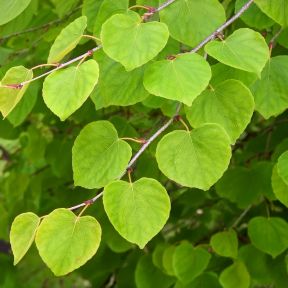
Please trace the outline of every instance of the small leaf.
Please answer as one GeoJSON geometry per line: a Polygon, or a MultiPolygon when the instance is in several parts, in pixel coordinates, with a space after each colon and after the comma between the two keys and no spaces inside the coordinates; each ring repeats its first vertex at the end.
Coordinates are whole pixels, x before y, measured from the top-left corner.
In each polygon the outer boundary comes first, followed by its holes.
{"type": "Polygon", "coordinates": [[[7,23],[18,16],[20,14],[26,9],[31,1],[32,0],[2,0],[4,1],[0,1],[0,25],[7,23]]]}
{"type": "Polygon", "coordinates": [[[165,47],[169,37],[169,32],[167,27],[164,23],[154,22],[142,23],[141,17],[136,13],[131,11],[127,14],[117,14],[111,17],[102,25],[101,36],[104,52],[111,58],[125,66],[126,70],[129,71],[141,66],[156,57],[161,50],[165,47]]]}
{"type": "Polygon", "coordinates": [[[286,151],[280,156],[277,162],[277,170],[278,174],[287,186],[288,184],[288,151],[286,151]]]}
{"type": "Polygon", "coordinates": [[[237,261],[228,267],[224,270],[222,272],[219,279],[221,284],[223,288],[229,288],[233,287],[242,288],[249,288],[250,286],[250,276],[248,272],[246,267],[242,261],[237,261]]]}
{"type": "Polygon", "coordinates": [[[230,140],[223,128],[216,124],[206,124],[189,132],[181,130],[175,131],[168,134],[163,137],[158,144],[156,152],[156,158],[160,169],[168,178],[182,185],[189,187],[193,187],[205,190],[209,189],[223,174],[228,167],[231,155],[230,140]]]}
{"type": "Polygon", "coordinates": [[[210,241],[210,244],[215,252],[221,256],[235,258],[237,258],[238,252],[238,240],[236,232],[233,230],[228,230],[230,231],[219,232],[213,235],[210,241]]]}
{"type": "Polygon", "coordinates": [[[141,249],[157,234],[158,234],[168,220],[170,211],[170,200],[166,190],[158,181],[148,178],[142,178],[133,183],[129,183],[121,180],[115,181],[107,185],[104,190],[103,202],[105,210],[111,223],[121,236],[127,240],[138,245],[141,249]],[[147,211],[149,211],[149,217],[147,217],[147,211]]]}
{"type": "Polygon", "coordinates": [[[18,88],[13,88],[1,87],[7,85],[16,85],[21,83],[25,81],[31,80],[33,78],[33,74],[32,70],[30,70],[22,66],[17,66],[9,69],[3,78],[0,82],[0,111],[5,118],[15,107],[19,103],[23,96],[29,85],[28,83],[22,87],[18,88]]]}
{"type": "Polygon", "coordinates": [[[207,251],[202,248],[196,247],[195,249],[190,243],[183,243],[178,246],[174,252],[173,261],[174,270],[177,277],[183,284],[187,284],[191,282],[204,271],[207,267],[209,263],[211,256],[207,251]]]}
{"type": "Polygon", "coordinates": [[[94,217],[88,216],[77,217],[74,213],[67,209],[60,208],[55,210],[44,218],[37,231],[35,242],[40,255],[43,260],[56,276],[60,276],[65,275],[85,264],[89,259],[93,257],[99,247],[101,236],[101,227],[94,217]]]}
{"type": "Polygon", "coordinates": [[[279,175],[278,172],[278,170],[277,163],[274,167],[271,182],[272,180],[272,183],[273,191],[277,199],[278,200],[288,208],[288,186],[279,175]]]}
{"type": "Polygon", "coordinates": [[[232,145],[242,133],[250,122],[254,111],[254,99],[249,89],[239,81],[235,80],[227,80],[203,92],[193,103],[192,107],[186,109],[186,115],[190,123],[194,127],[198,127],[206,123],[215,123],[220,125],[224,128],[231,139],[232,145]]]}
{"type": "Polygon", "coordinates": [[[260,250],[271,255],[274,258],[283,252],[288,248],[288,223],[284,219],[275,217],[266,218],[262,217],[254,217],[249,221],[248,228],[248,234],[251,241],[254,246],[260,250]]]}
{"type": "Polygon", "coordinates": [[[164,60],[155,62],[148,66],[146,70],[145,69],[144,84],[145,88],[152,94],[168,99],[177,100],[190,106],[194,100],[207,86],[211,77],[211,70],[209,65],[204,58],[197,54],[185,54],[177,56],[172,60],[164,60]]]}
{"type": "Polygon", "coordinates": [[[75,20],[63,29],[57,37],[54,42],[50,50],[48,58],[48,63],[58,63],[70,52],[75,48],[80,41],[85,29],[87,25],[87,20],[86,16],[81,16],[75,20]]]}
{"type": "Polygon", "coordinates": [[[266,63],[269,58],[269,50],[265,40],[261,34],[250,29],[246,28],[242,28],[237,30],[225,40],[221,41],[216,40],[209,43],[205,46],[205,51],[211,56],[221,62],[232,67],[246,71],[255,73],[259,76],[266,63]]]}
{"type": "Polygon", "coordinates": [[[94,60],[89,60],[78,66],[73,66],[63,70],[55,71],[46,78],[43,85],[43,97],[45,102],[49,109],[63,121],[69,117],[73,113],[82,106],[82,105],[87,99],[93,90],[98,81],[99,69],[97,62],[94,60]]]}
{"type": "Polygon", "coordinates": [[[35,213],[27,212],[29,213],[24,213],[17,216],[14,220],[11,227],[10,236],[10,241],[12,250],[14,257],[14,265],[16,265],[24,256],[33,243],[36,231],[40,223],[40,219],[35,213]]]}
{"type": "Polygon", "coordinates": [[[72,162],[74,177],[74,182],[76,186],[81,186],[90,189],[103,187],[113,180],[117,179],[125,171],[132,154],[131,147],[124,141],[118,138],[117,131],[111,123],[107,121],[98,121],[90,123],[83,128],[75,141],[72,151],[72,162]]]}

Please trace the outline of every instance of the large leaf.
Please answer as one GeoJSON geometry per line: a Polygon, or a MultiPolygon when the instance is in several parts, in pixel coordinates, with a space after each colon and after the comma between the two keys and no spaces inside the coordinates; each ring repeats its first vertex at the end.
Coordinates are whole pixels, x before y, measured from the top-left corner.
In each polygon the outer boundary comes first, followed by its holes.
{"type": "Polygon", "coordinates": [[[161,21],[167,24],[172,37],[185,44],[192,46],[196,45],[213,32],[222,24],[225,22],[225,11],[218,0],[177,0],[177,1],[161,11],[160,14],[161,21]]]}
{"type": "Polygon", "coordinates": [[[43,260],[56,276],[65,275],[85,264],[96,252],[99,246],[101,237],[101,227],[95,218],[88,216],[77,217],[74,213],[67,209],[60,208],[55,210],[47,216],[43,220],[38,228],[35,241],[40,255],[43,260]]]}
{"type": "Polygon", "coordinates": [[[260,74],[266,63],[269,58],[269,50],[265,40],[261,34],[250,29],[246,28],[242,28],[237,30],[226,39],[221,41],[215,40],[209,43],[205,47],[205,51],[211,56],[221,62],[232,67],[246,71],[255,73],[260,76],[260,74]]]}
{"type": "Polygon", "coordinates": [[[191,108],[186,108],[186,114],[190,124],[194,127],[198,127],[206,123],[217,123],[223,127],[231,138],[231,144],[235,143],[236,139],[240,136],[250,122],[254,109],[254,99],[249,89],[239,81],[235,80],[227,80],[203,92],[194,102],[191,108]]]}
{"type": "Polygon", "coordinates": [[[261,79],[257,80],[252,86],[251,89],[255,99],[255,108],[263,117],[267,119],[272,116],[276,116],[280,114],[288,108],[288,76],[287,72],[288,68],[288,56],[277,56],[270,59],[262,72],[261,79]]]}
{"type": "Polygon", "coordinates": [[[228,267],[224,270],[222,272],[219,279],[221,284],[223,288],[230,288],[234,287],[241,288],[249,288],[250,286],[250,276],[248,272],[246,267],[242,261],[237,261],[228,267]]]}
{"type": "Polygon", "coordinates": [[[75,48],[79,42],[87,25],[87,20],[86,16],[81,16],[75,20],[62,30],[55,40],[50,50],[48,58],[48,63],[57,63],[62,60],[65,56],[75,48]]]}
{"type": "Polygon", "coordinates": [[[30,70],[22,66],[17,66],[9,69],[3,78],[0,83],[0,112],[2,113],[3,117],[6,117],[15,107],[20,101],[29,85],[28,83],[22,87],[18,88],[1,87],[7,85],[16,85],[33,78],[33,74],[32,70],[30,70]]]}
{"type": "Polygon", "coordinates": [[[288,186],[279,175],[278,172],[278,170],[277,163],[274,167],[271,181],[272,183],[273,191],[277,199],[278,200],[287,207],[288,207],[288,186]]]}
{"type": "Polygon", "coordinates": [[[288,26],[288,16],[287,18],[288,12],[288,1],[286,0],[255,0],[255,2],[262,11],[282,26],[288,26]]]}
{"type": "Polygon", "coordinates": [[[268,218],[260,217],[255,217],[250,220],[248,226],[248,234],[251,241],[254,246],[260,250],[271,255],[271,256],[275,257],[285,251],[288,247],[288,223],[284,219],[275,217],[268,218]]]}
{"type": "Polygon", "coordinates": [[[165,224],[169,216],[170,210],[170,199],[164,187],[160,183],[153,179],[147,178],[142,178],[133,183],[130,183],[119,180],[111,183],[105,187],[103,199],[104,207],[109,219],[120,235],[129,241],[136,244],[142,249],[156,234],[158,234],[165,224]],[[149,217],[147,217],[147,211],[149,211],[149,217]]]}
{"type": "Polygon", "coordinates": [[[84,127],[76,139],[72,151],[72,161],[74,177],[74,182],[76,186],[81,186],[89,189],[102,187],[121,176],[125,170],[132,154],[130,146],[124,141],[118,138],[117,131],[111,123],[107,121],[96,121],[98,122],[93,122],[84,127]]]}
{"type": "Polygon", "coordinates": [[[211,237],[210,244],[215,252],[220,255],[226,257],[237,258],[238,252],[238,240],[236,232],[233,230],[227,230],[229,231],[219,232],[215,234],[211,237]]]}
{"type": "Polygon", "coordinates": [[[282,154],[281,155],[278,160],[277,165],[277,170],[278,174],[285,183],[287,186],[288,184],[288,151],[287,151],[282,154]]]}
{"type": "Polygon", "coordinates": [[[142,23],[141,17],[135,12],[130,12],[127,14],[117,14],[111,17],[102,25],[101,36],[104,52],[110,57],[116,61],[121,63],[125,67],[127,71],[134,69],[141,66],[155,57],[165,46],[168,40],[169,34],[167,26],[163,23],[155,22],[142,23]]]}
{"type": "Polygon", "coordinates": [[[154,62],[145,70],[144,83],[145,88],[152,94],[165,98],[182,102],[190,106],[195,98],[206,88],[211,77],[211,70],[209,64],[204,59],[204,58],[197,54],[182,54],[171,60],[165,60],[154,62]]]}
{"type": "Polygon", "coordinates": [[[10,241],[12,250],[14,257],[14,266],[21,260],[28,250],[33,243],[37,228],[40,223],[40,219],[35,213],[27,212],[29,213],[24,213],[17,216],[14,220],[11,227],[10,236],[10,241]]]}
{"type": "Polygon", "coordinates": [[[169,133],[162,138],[157,147],[156,156],[160,170],[169,178],[184,186],[193,187],[205,190],[209,189],[223,174],[228,167],[231,155],[230,140],[223,128],[216,124],[206,124],[189,132],[180,130],[169,133]]]}
{"type": "Polygon", "coordinates": [[[31,1],[31,0],[4,0],[0,1],[0,25],[2,25],[10,21],[15,18],[21,13],[25,10],[31,1]]]}
{"type": "Polygon", "coordinates": [[[73,113],[82,106],[82,105],[87,99],[93,90],[98,81],[99,69],[97,62],[94,60],[89,60],[78,66],[74,66],[61,70],[55,71],[46,78],[43,85],[43,97],[45,102],[49,109],[63,121],[69,117],[73,113]]]}
{"type": "Polygon", "coordinates": [[[173,264],[175,273],[177,277],[183,284],[187,284],[191,282],[204,271],[207,267],[209,263],[211,256],[207,251],[202,248],[196,247],[195,249],[190,243],[181,243],[176,249],[174,253],[173,260],[173,264]]]}
{"type": "Polygon", "coordinates": [[[124,106],[132,105],[145,99],[149,94],[145,89],[142,83],[143,79],[144,71],[144,67],[140,67],[132,71],[128,72],[125,69],[120,63],[114,61],[103,53],[99,52],[97,56],[98,64],[99,62],[100,70],[99,83],[92,94],[91,93],[91,98],[95,105],[96,109],[99,109],[113,105],[124,106]]]}

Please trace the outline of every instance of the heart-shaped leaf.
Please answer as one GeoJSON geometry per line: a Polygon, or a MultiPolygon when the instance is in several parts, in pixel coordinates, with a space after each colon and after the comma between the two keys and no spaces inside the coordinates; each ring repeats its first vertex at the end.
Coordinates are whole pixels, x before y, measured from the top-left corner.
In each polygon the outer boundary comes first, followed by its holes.
{"type": "Polygon", "coordinates": [[[43,97],[45,102],[49,109],[63,121],[69,117],[73,113],[82,106],[82,105],[87,99],[93,90],[98,81],[99,69],[97,62],[94,60],[89,60],[78,66],[73,66],[63,70],[55,71],[46,78],[43,85],[43,97]]]}
{"type": "Polygon", "coordinates": [[[14,220],[11,227],[10,236],[10,241],[12,250],[14,257],[14,266],[21,260],[28,250],[33,243],[37,228],[40,223],[40,219],[35,213],[27,212],[29,213],[24,213],[17,216],[14,220]]]}
{"type": "Polygon", "coordinates": [[[205,190],[209,189],[223,174],[228,167],[231,155],[230,141],[229,137],[223,128],[216,124],[206,124],[189,132],[181,130],[175,131],[168,134],[163,137],[158,144],[156,152],[156,157],[160,170],[170,179],[182,185],[189,187],[193,187],[205,190]]]}
{"type": "Polygon", "coordinates": [[[249,89],[239,81],[235,80],[227,80],[203,92],[193,103],[192,107],[186,108],[186,115],[190,123],[194,127],[198,127],[206,123],[217,123],[223,127],[231,138],[231,144],[235,143],[236,139],[241,135],[247,126],[249,124],[254,111],[254,99],[249,89]]]}
{"type": "Polygon", "coordinates": [[[288,186],[279,175],[278,173],[278,169],[277,164],[276,164],[273,169],[272,179],[271,180],[273,191],[277,199],[278,200],[287,207],[288,207],[288,186]]]}
{"type": "Polygon", "coordinates": [[[190,106],[195,98],[206,88],[209,83],[211,76],[211,70],[209,65],[204,58],[197,54],[182,54],[171,60],[158,61],[153,63],[145,70],[144,83],[145,88],[152,94],[173,100],[177,100],[190,106]]]}
{"type": "Polygon", "coordinates": [[[111,123],[107,121],[98,121],[90,123],[82,129],[75,141],[72,151],[72,162],[74,177],[74,182],[76,186],[81,186],[90,189],[103,187],[113,180],[114,180],[121,176],[125,170],[131,157],[132,152],[130,146],[124,141],[118,138],[117,131],[111,123]]]}
{"type": "Polygon", "coordinates": [[[104,207],[109,219],[114,227],[122,237],[142,248],[162,229],[168,219],[170,211],[170,199],[164,187],[156,180],[148,178],[142,178],[133,183],[130,183],[120,180],[110,183],[105,187],[103,199],[104,207]],[[149,217],[147,217],[147,211],[149,211],[149,217]]]}
{"type": "Polygon", "coordinates": [[[263,36],[259,33],[247,28],[242,28],[237,30],[226,39],[222,41],[215,40],[209,43],[205,46],[205,51],[211,56],[221,62],[232,67],[246,71],[255,73],[259,76],[266,63],[269,58],[269,49],[263,36]]]}
{"type": "Polygon", "coordinates": [[[191,282],[204,271],[207,267],[209,263],[211,256],[207,251],[202,248],[196,247],[195,249],[190,243],[183,243],[178,246],[175,251],[173,255],[173,265],[175,273],[177,277],[183,284],[187,284],[191,282]]]}
{"type": "Polygon", "coordinates": [[[0,83],[0,112],[2,113],[3,117],[6,117],[15,107],[20,101],[29,85],[28,83],[22,87],[1,87],[1,86],[12,85],[16,85],[33,78],[33,74],[32,70],[30,70],[22,66],[17,66],[9,69],[3,78],[0,83]]]}
{"type": "Polygon", "coordinates": [[[85,29],[87,25],[87,20],[86,16],[81,16],[75,20],[62,30],[55,40],[53,44],[50,49],[48,60],[48,63],[57,63],[62,60],[65,56],[75,48],[80,41],[85,29]]]}
{"type": "Polygon", "coordinates": [[[277,170],[278,174],[285,183],[287,186],[288,184],[288,151],[286,151],[280,156],[277,162],[277,170]]]}
{"type": "Polygon", "coordinates": [[[283,252],[288,248],[288,223],[284,219],[275,217],[266,218],[262,217],[255,217],[250,220],[248,226],[248,234],[251,241],[254,246],[260,250],[271,255],[273,257],[277,256],[283,252]]]}
{"type": "Polygon", "coordinates": [[[56,276],[65,275],[85,264],[89,259],[93,257],[99,247],[101,236],[101,227],[95,218],[88,216],[77,217],[74,213],[67,209],[60,208],[55,210],[43,219],[37,231],[35,242],[40,255],[43,260],[56,276]]]}
{"type": "Polygon", "coordinates": [[[126,70],[129,71],[141,66],[154,58],[165,46],[169,37],[169,32],[167,27],[164,23],[154,22],[142,23],[141,17],[136,13],[131,11],[127,14],[117,14],[111,17],[102,25],[101,36],[104,52],[111,58],[125,66],[126,70]]]}

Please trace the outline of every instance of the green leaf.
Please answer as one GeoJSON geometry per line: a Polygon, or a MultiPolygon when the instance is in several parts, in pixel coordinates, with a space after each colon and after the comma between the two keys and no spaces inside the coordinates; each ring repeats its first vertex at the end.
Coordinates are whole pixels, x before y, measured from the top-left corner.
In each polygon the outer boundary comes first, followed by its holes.
{"type": "Polygon", "coordinates": [[[0,83],[0,110],[4,118],[12,111],[22,98],[29,85],[28,83],[21,88],[13,88],[1,87],[7,85],[16,85],[21,83],[25,81],[31,80],[33,78],[33,74],[32,70],[30,70],[22,66],[17,66],[9,69],[3,78],[0,83]]]}
{"type": "Polygon", "coordinates": [[[91,59],[78,66],[73,66],[62,70],[56,71],[49,75],[45,80],[43,86],[43,97],[45,102],[49,109],[63,121],[69,117],[73,113],[82,106],[82,105],[87,99],[93,90],[98,81],[99,69],[97,62],[91,59]]]}
{"type": "Polygon", "coordinates": [[[228,230],[230,231],[219,232],[215,234],[211,237],[210,244],[215,252],[221,256],[235,258],[237,258],[238,252],[238,240],[236,232],[233,230],[228,230]]]}
{"type": "Polygon", "coordinates": [[[32,0],[11,0],[7,1],[3,0],[5,1],[0,1],[0,25],[2,25],[10,21],[15,18],[26,9],[31,1],[32,0]]]}
{"type": "Polygon", "coordinates": [[[287,170],[288,166],[288,151],[287,151],[282,154],[281,155],[278,160],[277,165],[277,170],[278,174],[287,186],[288,184],[288,174],[287,170]]]}
{"type": "Polygon", "coordinates": [[[213,32],[221,25],[225,22],[225,11],[222,5],[216,0],[178,0],[161,11],[160,14],[161,21],[167,24],[172,37],[181,42],[190,46],[195,46],[213,32]],[[203,18],[203,11],[205,11],[205,15],[203,18]]]}
{"type": "Polygon", "coordinates": [[[165,273],[171,276],[174,276],[175,274],[174,268],[173,265],[173,257],[176,247],[177,246],[171,245],[166,248],[163,254],[162,261],[162,263],[165,273]]]}
{"type": "Polygon", "coordinates": [[[251,241],[254,246],[260,250],[270,255],[274,258],[285,251],[288,247],[288,223],[284,219],[276,217],[265,218],[263,217],[254,217],[249,221],[248,226],[248,234],[251,241]]]}
{"type": "Polygon", "coordinates": [[[251,89],[254,96],[255,102],[255,108],[266,120],[272,116],[277,116],[283,112],[288,108],[288,88],[287,84],[288,80],[288,74],[286,73],[288,69],[288,56],[283,55],[271,58],[267,63],[261,75],[261,79],[257,80],[252,86],[251,89]]]}
{"type": "Polygon", "coordinates": [[[288,26],[288,16],[287,18],[288,10],[288,1],[286,0],[255,0],[255,2],[260,9],[271,18],[281,25],[282,26],[288,26]]]}
{"type": "Polygon", "coordinates": [[[145,69],[144,84],[145,88],[152,94],[173,100],[177,100],[190,106],[195,98],[206,88],[211,77],[211,70],[209,65],[202,56],[195,54],[182,54],[171,60],[164,60],[155,62],[148,66],[146,70],[145,69]]]}
{"type": "Polygon", "coordinates": [[[99,52],[97,55],[97,59],[100,66],[100,70],[99,83],[90,96],[93,101],[95,105],[97,110],[106,107],[113,105],[121,106],[125,106],[132,105],[145,99],[149,94],[145,89],[142,83],[143,81],[144,67],[140,67],[132,71],[128,72],[125,69],[120,63],[114,61],[107,56],[103,53],[99,52]]]}
{"type": "Polygon", "coordinates": [[[255,73],[259,76],[266,63],[269,58],[269,50],[265,40],[261,34],[250,29],[246,28],[242,28],[237,30],[226,39],[222,41],[215,40],[208,43],[205,47],[205,51],[211,56],[221,62],[229,66],[246,71],[255,73]]]}
{"type": "Polygon", "coordinates": [[[202,248],[196,247],[195,249],[190,243],[181,243],[176,249],[174,253],[173,260],[173,264],[175,273],[177,277],[183,284],[187,284],[191,282],[204,271],[207,267],[209,263],[211,256],[207,251],[202,248]]]}
{"type": "Polygon", "coordinates": [[[273,191],[277,199],[278,200],[287,207],[288,207],[288,186],[279,175],[278,172],[278,167],[277,163],[274,167],[271,182],[272,180],[272,183],[273,191]]]}
{"type": "Polygon", "coordinates": [[[75,141],[72,151],[72,162],[74,177],[74,182],[76,186],[81,186],[90,189],[103,187],[113,180],[114,180],[121,176],[125,171],[132,154],[130,146],[124,141],[118,138],[117,131],[111,123],[107,121],[99,121],[90,123],[83,128],[75,141]]]}
{"type": "Polygon", "coordinates": [[[165,46],[169,37],[169,31],[165,24],[157,22],[142,23],[141,17],[136,13],[131,11],[127,14],[117,14],[111,17],[102,25],[101,36],[104,52],[111,58],[125,66],[126,70],[129,71],[141,66],[154,58],[165,46]]]}
{"type": "Polygon", "coordinates": [[[29,213],[24,213],[17,216],[14,220],[11,227],[10,236],[10,241],[12,250],[14,257],[14,265],[16,265],[24,256],[33,243],[36,231],[40,223],[40,219],[35,213],[27,212],[29,213]]]}
{"type": "Polygon", "coordinates": [[[164,187],[156,180],[148,178],[142,178],[133,183],[129,183],[121,180],[115,181],[107,185],[104,189],[104,194],[103,199],[104,207],[109,219],[114,227],[122,237],[129,241],[138,245],[141,249],[157,234],[158,234],[168,220],[170,211],[170,199],[164,187]],[[149,217],[147,217],[147,211],[149,211],[149,217]]]}
{"type": "Polygon", "coordinates": [[[156,153],[156,157],[160,170],[170,179],[182,185],[207,190],[220,178],[228,167],[231,155],[230,140],[223,128],[216,124],[206,124],[189,132],[181,130],[175,131],[164,136],[160,141],[157,147],[156,153]]]}
{"type": "Polygon", "coordinates": [[[219,279],[221,284],[223,288],[229,288],[233,287],[242,288],[249,288],[250,286],[250,276],[248,272],[246,267],[242,261],[237,261],[230,266],[223,270],[221,274],[219,279]]]}
{"type": "Polygon", "coordinates": [[[186,109],[186,115],[188,120],[193,127],[198,127],[206,123],[214,123],[218,124],[224,128],[231,139],[232,145],[242,133],[250,122],[254,111],[254,99],[249,89],[239,81],[235,80],[227,80],[214,87],[210,86],[210,88],[202,93],[193,103],[192,107],[186,109]]]}
{"type": "Polygon", "coordinates": [[[174,287],[175,288],[217,288],[221,288],[221,286],[219,283],[218,279],[217,274],[209,272],[204,272],[206,273],[203,273],[188,284],[187,285],[183,285],[179,280],[174,287]]]}
{"type": "Polygon", "coordinates": [[[65,275],[85,264],[89,259],[93,257],[99,247],[101,236],[101,227],[95,218],[88,216],[77,217],[74,213],[67,209],[61,208],[55,210],[43,219],[37,231],[35,242],[40,255],[43,260],[56,276],[60,276],[65,275]]]}
{"type": "Polygon", "coordinates": [[[88,0],[83,0],[82,11],[82,15],[87,17],[87,30],[91,32],[93,32],[93,30],[95,23],[95,14],[96,16],[98,12],[102,3],[102,1],[88,0]]]}
{"type": "Polygon", "coordinates": [[[150,255],[146,255],[142,256],[137,264],[135,274],[135,283],[136,281],[137,288],[149,288],[153,287],[162,288],[169,288],[175,282],[174,278],[166,275],[159,269],[153,265],[152,260],[150,255]]]}
{"type": "Polygon", "coordinates": [[[70,52],[75,48],[80,41],[85,29],[87,25],[87,20],[86,16],[81,16],[75,20],[63,29],[57,37],[54,42],[50,50],[48,58],[48,63],[58,63],[70,52]]]}

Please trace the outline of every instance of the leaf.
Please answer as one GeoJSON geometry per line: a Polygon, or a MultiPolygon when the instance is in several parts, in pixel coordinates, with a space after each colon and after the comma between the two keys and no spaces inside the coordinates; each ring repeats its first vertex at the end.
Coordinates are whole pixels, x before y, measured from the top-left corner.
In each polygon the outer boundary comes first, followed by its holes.
{"type": "Polygon", "coordinates": [[[287,186],[288,184],[288,175],[287,171],[288,161],[288,151],[286,151],[280,156],[277,162],[277,170],[278,174],[284,182],[287,186]]]}
{"type": "Polygon", "coordinates": [[[213,32],[221,25],[225,22],[225,11],[222,5],[216,0],[178,0],[167,7],[160,12],[161,21],[167,24],[172,37],[181,42],[190,46],[195,46],[213,32]],[[205,16],[203,15],[203,11],[205,11],[205,16]]]}
{"type": "Polygon", "coordinates": [[[9,69],[1,81],[0,84],[0,110],[4,118],[12,111],[22,98],[29,85],[28,83],[21,88],[13,88],[1,87],[7,85],[16,85],[21,83],[25,81],[31,80],[33,77],[33,72],[23,66],[17,66],[9,69]]]}
{"type": "Polygon", "coordinates": [[[70,52],[75,48],[80,41],[87,25],[87,20],[86,16],[81,16],[75,20],[63,29],[57,37],[54,42],[50,50],[48,58],[48,63],[58,63],[70,52]]]}
{"type": "Polygon", "coordinates": [[[236,232],[233,230],[227,230],[229,231],[219,232],[213,235],[210,240],[210,244],[215,252],[221,256],[226,257],[237,258],[238,252],[238,240],[236,232]]]}
{"type": "Polygon", "coordinates": [[[76,186],[81,186],[90,189],[103,187],[113,180],[114,180],[121,176],[125,171],[132,154],[130,146],[124,141],[118,138],[117,131],[111,123],[107,121],[99,121],[90,123],[83,128],[74,143],[72,151],[72,162],[74,177],[74,182],[76,186]]]}
{"type": "Polygon", "coordinates": [[[174,276],[175,274],[173,264],[173,257],[176,247],[173,245],[171,245],[166,248],[163,254],[162,261],[163,266],[164,270],[165,273],[171,276],[174,276]]]}
{"type": "Polygon", "coordinates": [[[203,273],[188,284],[187,285],[183,285],[179,280],[174,287],[175,288],[209,288],[221,288],[221,286],[219,283],[218,279],[217,274],[209,272],[204,272],[206,273],[203,273]]]}
{"type": "Polygon", "coordinates": [[[26,9],[31,1],[32,0],[11,0],[7,1],[3,0],[5,1],[0,1],[0,25],[2,25],[9,22],[10,21],[15,18],[26,9]]]}
{"type": "Polygon", "coordinates": [[[197,54],[182,54],[171,60],[164,60],[155,62],[149,65],[145,71],[144,82],[145,88],[152,94],[168,99],[177,100],[190,106],[194,100],[207,86],[211,77],[211,70],[209,65],[204,58],[197,54]]]}
{"type": "Polygon", "coordinates": [[[145,89],[142,83],[143,81],[144,67],[140,67],[129,72],[127,72],[123,66],[119,63],[114,61],[103,53],[101,54],[97,53],[97,59],[100,66],[100,70],[99,83],[90,96],[93,101],[95,105],[97,110],[106,107],[113,105],[121,106],[125,106],[132,105],[145,99],[149,94],[145,89]]]}
{"type": "Polygon", "coordinates": [[[168,134],[163,137],[158,144],[156,152],[156,157],[160,170],[170,179],[184,186],[197,188],[207,190],[220,178],[228,167],[231,155],[230,140],[223,128],[216,124],[206,124],[189,132],[181,130],[175,131],[168,134]]]}
{"type": "Polygon", "coordinates": [[[232,264],[232,265],[228,267],[224,270],[222,272],[219,279],[221,284],[223,288],[229,288],[233,287],[242,288],[249,288],[250,286],[250,276],[248,272],[246,267],[242,261],[237,261],[232,264]]]}
{"type": "Polygon", "coordinates": [[[202,248],[196,247],[195,249],[190,243],[181,243],[176,249],[174,253],[173,260],[173,264],[175,273],[177,277],[183,284],[187,284],[191,282],[204,271],[207,267],[209,263],[211,256],[207,251],[202,248]]]}
{"type": "Polygon", "coordinates": [[[24,213],[17,216],[14,220],[11,227],[10,236],[10,241],[12,250],[14,257],[14,266],[22,259],[29,249],[33,243],[36,231],[40,223],[40,219],[35,213],[27,212],[29,213],[24,213]]]}
{"type": "Polygon", "coordinates": [[[221,62],[229,66],[246,71],[255,73],[259,76],[266,63],[269,58],[269,50],[265,40],[261,34],[250,29],[246,28],[242,28],[235,31],[226,39],[220,42],[216,40],[208,43],[205,47],[205,51],[211,56],[221,62]]]}
{"type": "Polygon", "coordinates": [[[272,116],[277,116],[285,111],[288,107],[288,88],[287,83],[288,79],[288,75],[286,72],[288,68],[288,56],[284,55],[271,58],[267,63],[261,74],[261,78],[254,83],[251,88],[255,101],[255,108],[266,120],[272,116]]]}
{"type": "Polygon", "coordinates": [[[65,275],[85,264],[89,259],[93,257],[99,247],[101,236],[101,227],[95,218],[88,216],[77,217],[74,213],[67,209],[61,208],[55,210],[43,219],[37,231],[35,242],[40,255],[43,260],[56,276],[60,276],[65,275]]]}
{"type": "Polygon", "coordinates": [[[135,274],[135,280],[137,287],[138,288],[149,288],[153,287],[162,288],[169,288],[175,282],[174,278],[166,275],[159,269],[153,265],[152,260],[150,255],[145,255],[140,258],[140,259],[137,264],[135,274]]]}
{"type": "Polygon", "coordinates": [[[288,223],[284,219],[276,217],[265,218],[258,216],[260,217],[255,217],[250,220],[248,224],[248,234],[251,241],[254,246],[260,250],[270,255],[274,258],[279,255],[283,252],[288,248],[288,223]]]}
{"type": "Polygon", "coordinates": [[[126,70],[129,71],[141,66],[154,58],[165,46],[169,37],[169,32],[167,27],[164,23],[154,22],[142,23],[142,18],[136,13],[131,11],[127,14],[117,14],[111,17],[102,25],[101,36],[104,51],[109,57],[125,66],[126,70]]]}
{"type": "Polygon", "coordinates": [[[224,128],[231,139],[231,143],[234,144],[250,122],[254,111],[254,99],[249,89],[239,81],[235,80],[227,80],[223,82],[203,92],[193,103],[192,107],[186,108],[186,116],[191,125],[196,128],[206,123],[214,123],[218,124],[224,128]]]}
{"type": "Polygon", "coordinates": [[[279,175],[278,172],[278,167],[277,163],[274,167],[272,177],[272,183],[273,191],[277,199],[278,200],[287,207],[288,207],[288,186],[279,175]]]}
{"type": "Polygon", "coordinates": [[[170,211],[170,199],[164,187],[156,180],[148,178],[142,178],[133,183],[129,183],[121,180],[115,181],[107,185],[104,189],[103,201],[105,210],[111,223],[121,236],[130,242],[137,244],[141,249],[157,234],[158,234],[168,220],[170,211]],[[147,211],[149,211],[149,217],[147,217],[147,211]]]}
{"type": "Polygon", "coordinates": [[[288,26],[288,16],[287,18],[288,12],[288,1],[286,0],[255,0],[256,5],[266,14],[282,26],[288,26]]]}
{"type": "Polygon", "coordinates": [[[59,70],[54,72],[47,77],[45,79],[43,86],[43,95],[44,101],[48,108],[63,121],[65,120],[78,109],[79,109],[89,96],[93,90],[98,81],[99,69],[97,62],[91,59],[78,66],[69,67],[63,70],[59,70]]]}
{"type": "Polygon", "coordinates": [[[95,22],[95,14],[96,16],[98,12],[102,3],[102,1],[88,0],[83,0],[82,11],[82,15],[87,17],[87,30],[91,32],[93,32],[93,30],[95,22]]]}

